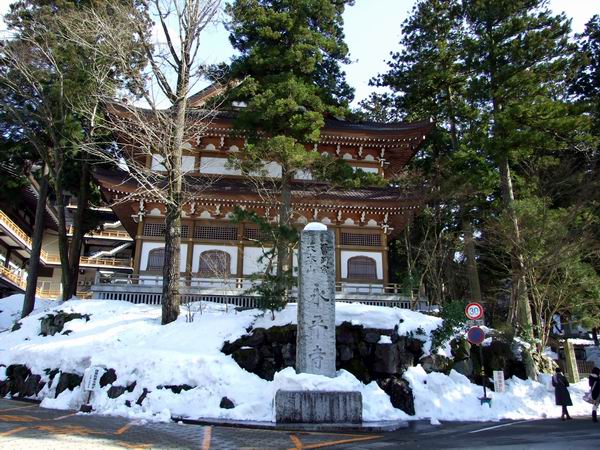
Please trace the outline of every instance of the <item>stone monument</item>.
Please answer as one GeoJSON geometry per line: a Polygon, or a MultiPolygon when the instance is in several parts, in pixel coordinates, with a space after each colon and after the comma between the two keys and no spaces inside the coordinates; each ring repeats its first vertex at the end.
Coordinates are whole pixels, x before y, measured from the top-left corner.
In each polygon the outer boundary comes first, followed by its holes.
{"type": "MultiPolygon", "coordinates": [[[[299,257],[299,280],[296,361],[296,372],[325,376],[334,378],[336,374],[335,282],[335,239],[332,231],[328,231],[325,225],[318,223],[309,223],[301,233],[299,257]]],[[[275,405],[276,421],[286,423],[362,423],[362,396],[360,392],[326,391],[290,391],[278,390],[275,395],[275,405]]]]}

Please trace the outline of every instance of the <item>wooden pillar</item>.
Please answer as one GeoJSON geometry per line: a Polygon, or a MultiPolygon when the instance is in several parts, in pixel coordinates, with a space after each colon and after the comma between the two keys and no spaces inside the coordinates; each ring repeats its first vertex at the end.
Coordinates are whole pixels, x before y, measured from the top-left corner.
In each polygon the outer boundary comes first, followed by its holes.
{"type": "Polygon", "coordinates": [[[384,230],[381,230],[381,234],[382,254],[383,281],[384,285],[387,285],[389,281],[388,252],[389,250],[387,242],[387,235],[384,230]]]}
{"type": "Polygon", "coordinates": [[[244,224],[239,222],[238,227],[238,234],[237,251],[236,274],[236,278],[239,279],[243,278],[243,267],[244,245],[244,224]]]}
{"type": "Polygon", "coordinates": [[[140,271],[141,258],[141,254],[143,243],[142,234],[143,236],[143,216],[139,221],[137,225],[137,229],[135,239],[136,246],[135,244],[134,263],[134,268],[133,275],[139,275],[140,271]]]}
{"type": "Polygon", "coordinates": [[[341,282],[341,230],[339,226],[340,225],[336,225],[335,230],[335,240],[336,244],[335,248],[336,274],[335,273],[336,279],[336,283],[341,282]]]}
{"type": "Polygon", "coordinates": [[[8,269],[9,265],[10,258],[12,254],[12,250],[10,247],[6,247],[6,254],[4,263],[4,267],[8,269]]]}
{"type": "Polygon", "coordinates": [[[190,232],[186,241],[187,243],[187,250],[185,272],[186,284],[190,287],[193,274],[193,253],[194,249],[193,230],[194,226],[192,222],[190,225],[190,232]]]}

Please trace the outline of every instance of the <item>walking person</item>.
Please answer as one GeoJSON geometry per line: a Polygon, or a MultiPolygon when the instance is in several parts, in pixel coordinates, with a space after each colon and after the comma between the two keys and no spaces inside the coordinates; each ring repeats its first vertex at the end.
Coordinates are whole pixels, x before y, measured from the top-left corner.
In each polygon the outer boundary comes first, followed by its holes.
{"type": "Polygon", "coordinates": [[[555,389],[555,399],[556,405],[562,406],[561,420],[570,420],[571,418],[567,410],[567,406],[572,406],[572,401],[568,389],[569,383],[567,379],[563,373],[561,368],[557,367],[555,370],[555,374],[552,378],[552,384],[555,389]]]}
{"type": "Polygon", "coordinates": [[[592,411],[592,418],[593,422],[598,422],[597,415],[598,406],[600,402],[600,370],[598,367],[594,367],[591,372],[589,379],[589,385],[591,389],[592,400],[594,400],[592,411]]]}

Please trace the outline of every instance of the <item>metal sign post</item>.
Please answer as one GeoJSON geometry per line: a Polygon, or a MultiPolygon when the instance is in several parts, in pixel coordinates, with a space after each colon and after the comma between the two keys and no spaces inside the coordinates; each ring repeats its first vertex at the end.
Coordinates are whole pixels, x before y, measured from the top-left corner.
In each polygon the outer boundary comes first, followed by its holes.
{"type": "MultiPolygon", "coordinates": [[[[480,372],[483,388],[483,397],[479,398],[481,403],[482,404],[487,403],[491,408],[491,398],[487,398],[487,392],[483,359],[483,355],[482,344],[485,339],[485,332],[478,326],[471,326],[467,333],[467,340],[473,345],[479,346],[480,363],[481,365],[480,372]]],[[[483,317],[484,311],[482,306],[478,303],[469,303],[465,309],[465,314],[470,323],[474,325],[479,323],[483,324],[483,317]]]]}

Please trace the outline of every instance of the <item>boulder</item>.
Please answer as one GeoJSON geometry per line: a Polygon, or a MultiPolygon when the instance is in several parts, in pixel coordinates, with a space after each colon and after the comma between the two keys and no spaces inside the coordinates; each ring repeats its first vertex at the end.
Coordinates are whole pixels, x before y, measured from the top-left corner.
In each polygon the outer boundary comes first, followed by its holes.
{"type": "Polygon", "coordinates": [[[351,348],[351,347],[345,345],[341,345],[339,346],[338,347],[339,357],[340,361],[348,361],[352,359],[354,355],[354,353],[351,348]]]}
{"type": "Polygon", "coordinates": [[[434,354],[432,355],[425,356],[419,361],[425,372],[429,373],[434,372],[445,373],[449,373],[452,368],[453,364],[451,359],[442,355],[434,354]]]}
{"type": "Polygon", "coordinates": [[[65,372],[61,372],[56,389],[55,399],[61,393],[67,389],[72,390],[81,384],[83,377],[77,374],[65,372]]]}
{"type": "Polygon", "coordinates": [[[261,361],[261,358],[259,352],[256,348],[240,348],[232,353],[231,355],[238,365],[246,371],[254,373],[261,361]]]}
{"type": "Polygon", "coordinates": [[[114,385],[109,388],[107,392],[107,396],[112,399],[118,398],[120,396],[126,392],[127,388],[123,386],[120,386],[114,385]]]}
{"type": "Polygon", "coordinates": [[[277,367],[272,359],[264,359],[257,368],[255,372],[260,378],[271,381],[274,379],[274,375],[277,371],[277,367]]]}
{"type": "Polygon", "coordinates": [[[59,311],[55,314],[50,314],[40,319],[41,323],[40,334],[44,336],[52,336],[63,331],[64,324],[69,321],[77,319],[84,319],[89,322],[90,316],[86,314],[72,313],[66,313],[63,311],[59,311]]]}
{"type": "Polygon", "coordinates": [[[282,364],[283,368],[288,367],[292,367],[295,365],[296,355],[296,350],[295,345],[291,343],[281,345],[281,350],[282,364]]]}
{"type": "Polygon", "coordinates": [[[336,345],[354,345],[359,339],[362,330],[362,326],[355,326],[347,322],[343,322],[342,324],[336,327],[336,345]]]}
{"type": "Polygon", "coordinates": [[[8,380],[2,380],[4,381],[0,381],[0,398],[3,398],[7,396],[10,391],[10,381],[8,380]]]}
{"type": "Polygon", "coordinates": [[[235,404],[228,398],[223,396],[220,402],[220,408],[225,409],[231,409],[235,408],[235,404]]]}
{"type": "Polygon", "coordinates": [[[143,388],[143,392],[142,393],[136,402],[136,404],[141,406],[146,397],[149,392],[146,388],[143,388]]]}
{"type": "Polygon", "coordinates": [[[399,372],[399,356],[398,347],[393,344],[376,344],[374,354],[374,359],[372,368],[374,372],[385,374],[395,374],[399,372]]]}
{"type": "Polygon", "coordinates": [[[296,325],[286,325],[284,326],[278,326],[272,327],[265,331],[265,338],[267,342],[279,344],[296,343],[296,325]]]}
{"type": "Polygon", "coordinates": [[[25,390],[25,383],[26,379],[30,376],[31,372],[27,366],[19,364],[14,364],[7,366],[6,371],[7,381],[9,381],[9,391],[11,395],[17,395],[25,390]]]}
{"type": "Polygon", "coordinates": [[[102,376],[100,378],[99,383],[100,387],[104,387],[108,385],[112,384],[117,380],[117,376],[115,370],[111,368],[107,370],[106,370],[102,376]]]}
{"type": "Polygon", "coordinates": [[[468,359],[464,359],[454,362],[453,366],[453,370],[454,370],[463,375],[469,378],[472,378],[474,374],[473,363],[469,357],[468,359]]]}
{"type": "Polygon", "coordinates": [[[415,415],[414,402],[413,394],[408,382],[401,378],[395,377],[391,377],[386,379],[378,380],[378,385],[389,395],[392,405],[410,415],[415,415]]]}
{"type": "Polygon", "coordinates": [[[379,332],[371,330],[365,330],[364,337],[364,341],[370,344],[376,344],[379,342],[381,335],[379,332]]]}
{"type": "Polygon", "coordinates": [[[37,395],[41,391],[45,384],[46,383],[41,381],[41,376],[36,374],[30,374],[25,381],[22,388],[19,392],[19,397],[32,397],[37,395]]]}
{"type": "Polygon", "coordinates": [[[240,339],[240,345],[242,346],[257,347],[265,342],[265,329],[259,329],[253,329],[252,333],[244,336],[240,339]]]}

